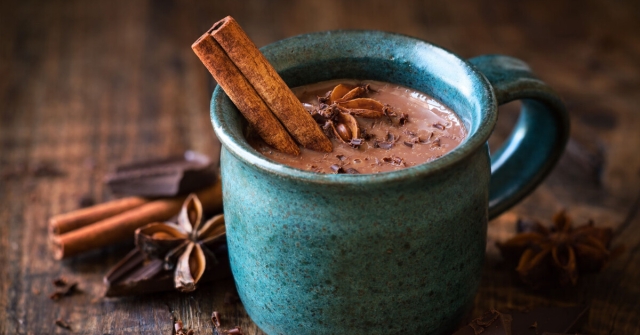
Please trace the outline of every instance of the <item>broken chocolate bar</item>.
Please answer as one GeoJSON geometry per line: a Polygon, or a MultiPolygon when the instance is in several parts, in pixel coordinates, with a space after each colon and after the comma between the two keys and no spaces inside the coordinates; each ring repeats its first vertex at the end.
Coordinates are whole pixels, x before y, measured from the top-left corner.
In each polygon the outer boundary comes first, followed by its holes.
{"type": "MultiPolygon", "coordinates": [[[[113,297],[128,296],[175,290],[174,277],[173,270],[166,270],[162,260],[158,259],[146,260],[143,253],[137,248],[129,253],[106,274],[103,280],[107,288],[105,295],[107,297],[113,297]]],[[[203,283],[230,277],[231,273],[226,248],[226,244],[214,251],[219,263],[214,267],[208,267],[199,282],[203,283]]]]}
{"type": "Polygon", "coordinates": [[[491,335],[515,335],[528,334],[535,335],[545,333],[554,333],[559,334],[574,333],[579,331],[588,316],[588,306],[574,306],[572,307],[540,307],[527,312],[510,310],[503,312],[492,310],[486,313],[482,317],[473,320],[467,325],[455,332],[454,335],[476,335],[480,334],[491,335]]]}
{"type": "Polygon", "coordinates": [[[196,192],[214,184],[217,179],[218,158],[212,159],[202,154],[192,151],[187,151],[183,156],[173,157],[124,165],[117,167],[116,171],[106,176],[105,182],[113,193],[120,195],[133,195],[147,197],[168,197],[196,192]]]}

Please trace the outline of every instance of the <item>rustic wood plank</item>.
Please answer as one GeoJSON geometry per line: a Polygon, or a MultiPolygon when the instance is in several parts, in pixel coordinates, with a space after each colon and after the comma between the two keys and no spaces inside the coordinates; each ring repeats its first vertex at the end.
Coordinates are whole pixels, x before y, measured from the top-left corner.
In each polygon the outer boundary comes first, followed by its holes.
{"type": "MultiPolygon", "coordinates": [[[[226,328],[241,325],[247,334],[263,334],[247,316],[240,304],[224,305],[224,295],[235,290],[231,280],[217,282],[192,294],[167,293],[138,298],[101,300],[101,275],[131,248],[124,244],[67,261],[55,262],[47,252],[46,219],[53,214],[77,208],[80,196],[89,195],[100,202],[112,198],[100,181],[106,172],[118,163],[194,149],[211,155],[218,153],[208,114],[208,100],[215,84],[188,46],[216,20],[232,14],[259,46],[300,33],[340,28],[375,29],[398,32],[431,41],[467,57],[488,53],[510,54],[528,62],[536,72],[564,97],[572,117],[572,140],[560,163],[544,184],[523,202],[490,224],[488,254],[482,285],[475,302],[475,315],[490,307],[592,302],[588,334],[640,333],[640,215],[637,210],[640,204],[640,114],[636,112],[640,102],[640,52],[639,21],[640,3],[632,1],[612,2],[583,1],[579,6],[570,2],[536,1],[396,1],[392,2],[350,1],[203,1],[141,1],[121,2],[46,1],[0,2],[0,163],[0,245],[0,334],[67,333],[53,324],[60,317],[70,322],[74,333],[135,333],[146,334],[171,333],[176,318],[200,333],[214,333],[209,317],[213,310],[221,311],[226,328]],[[512,236],[513,224],[519,215],[547,219],[559,208],[566,208],[578,221],[593,218],[600,225],[617,228],[615,243],[627,245],[627,252],[600,275],[585,277],[577,288],[545,295],[524,289],[501,263],[492,242],[512,236]],[[50,281],[60,275],[78,281],[81,293],[53,303],[48,297],[53,288],[50,281]],[[43,173],[45,167],[56,168],[61,175],[43,173]]],[[[517,104],[504,107],[491,145],[495,146],[507,136],[517,116],[517,104]]]]}

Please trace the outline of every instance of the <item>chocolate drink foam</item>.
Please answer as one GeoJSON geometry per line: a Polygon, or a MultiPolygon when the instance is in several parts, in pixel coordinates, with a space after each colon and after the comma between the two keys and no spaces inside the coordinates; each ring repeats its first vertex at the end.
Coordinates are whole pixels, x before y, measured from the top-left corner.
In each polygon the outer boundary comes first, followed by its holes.
{"type": "Polygon", "coordinates": [[[457,115],[450,109],[427,94],[395,84],[368,80],[340,79],[293,88],[292,90],[308,111],[313,114],[323,107],[322,102],[338,84],[354,87],[366,87],[368,91],[361,96],[375,100],[385,105],[385,115],[377,118],[355,117],[360,128],[362,141],[356,141],[356,145],[343,142],[329,130],[334,150],[330,153],[323,153],[301,148],[301,155],[297,156],[288,155],[274,150],[249,131],[247,138],[251,146],[265,156],[275,161],[298,169],[322,173],[354,173],[367,174],[393,171],[429,162],[439,158],[451,151],[461,143],[466,136],[466,131],[457,115]]]}

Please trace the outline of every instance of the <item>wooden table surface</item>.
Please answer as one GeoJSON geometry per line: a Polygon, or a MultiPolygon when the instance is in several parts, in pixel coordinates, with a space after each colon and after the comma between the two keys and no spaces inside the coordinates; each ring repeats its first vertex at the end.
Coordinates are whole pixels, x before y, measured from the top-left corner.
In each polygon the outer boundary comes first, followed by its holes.
{"type": "MultiPolygon", "coordinates": [[[[225,292],[233,292],[232,280],[220,281],[190,294],[169,293],[117,300],[102,299],[102,276],[129,248],[113,247],[65,261],[54,261],[47,245],[47,219],[52,215],[78,208],[78,199],[86,195],[100,202],[113,198],[102,184],[103,175],[119,163],[178,153],[190,149],[217,155],[214,135],[208,117],[208,101],[215,84],[189,47],[212,23],[229,14],[235,17],[259,47],[296,34],[339,28],[378,29],[406,34],[439,44],[467,58],[486,53],[502,53],[523,59],[564,98],[572,118],[571,140],[557,168],[531,196],[490,224],[488,254],[481,287],[475,301],[475,316],[491,307],[590,302],[590,318],[585,330],[590,334],[640,334],[640,323],[640,91],[640,1],[428,1],[234,1],[117,1],[3,1],[0,5],[0,277],[0,334],[62,334],[70,332],[54,326],[55,319],[65,319],[78,334],[172,334],[173,319],[180,319],[199,334],[213,334],[209,316],[214,309],[221,312],[227,325],[240,325],[247,334],[263,334],[246,315],[241,305],[224,305],[225,292]],[[501,263],[493,243],[513,235],[515,218],[523,216],[546,219],[563,207],[579,222],[593,217],[596,224],[615,228],[614,245],[624,244],[628,250],[601,274],[583,277],[578,286],[559,293],[543,294],[524,289],[501,263]],[[81,293],[55,302],[49,299],[51,280],[61,275],[79,282],[81,293]]],[[[506,137],[517,117],[517,104],[504,107],[491,144],[495,146],[506,137]]]]}

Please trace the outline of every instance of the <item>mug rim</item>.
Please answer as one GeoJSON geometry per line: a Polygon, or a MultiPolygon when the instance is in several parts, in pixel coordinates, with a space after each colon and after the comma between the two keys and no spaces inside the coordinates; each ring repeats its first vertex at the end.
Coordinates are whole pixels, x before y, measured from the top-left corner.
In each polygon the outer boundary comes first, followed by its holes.
{"type": "Polygon", "coordinates": [[[210,117],[216,135],[224,148],[241,161],[263,171],[289,179],[294,179],[310,183],[337,185],[358,185],[364,183],[385,183],[394,182],[421,177],[426,177],[445,171],[463,161],[477,151],[481,146],[485,145],[497,121],[497,102],[493,88],[487,78],[476,68],[470,63],[456,54],[435,44],[402,34],[371,30],[333,30],[303,34],[291,37],[264,46],[260,50],[274,66],[277,72],[283,71],[269,56],[277,56],[279,50],[315,38],[324,38],[328,36],[345,35],[349,37],[371,38],[392,39],[401,39],[408,42],[412,42],[421,47],[432,48],[452,60],[465,71],[465,75],[471,78],[474,83],[480,85],[473,85],[474,95],[480,94],[481,110],[477,129],[473,132],[469,128],[466,139],[450,152],[435,160],[398,170],[371,174],[326,174],[298,169],[272,160],[261,154],[250,146],[244,138],[239,142],[228,132],[230,117],[229,113],[239,113],[218,84],[214,90],[210,104],[210,117]]]}

